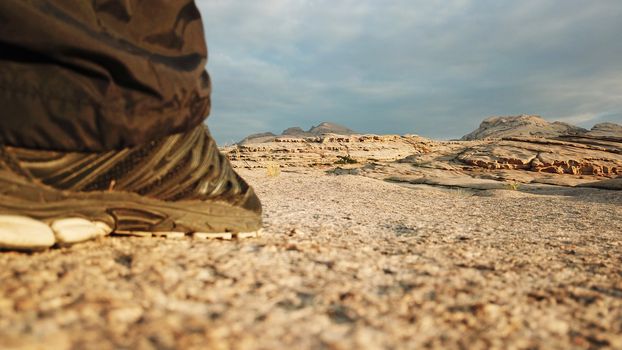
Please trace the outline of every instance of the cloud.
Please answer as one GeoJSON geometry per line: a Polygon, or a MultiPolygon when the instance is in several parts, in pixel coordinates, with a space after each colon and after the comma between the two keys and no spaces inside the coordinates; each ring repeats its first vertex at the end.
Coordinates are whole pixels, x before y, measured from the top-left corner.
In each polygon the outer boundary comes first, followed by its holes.
{"type": "Polygon", "coordinates": [[[550,120],[563,119],[585,123],[607,118],[622,123],[622,42],[618,37],[622,30],[622,1],[606,0],[589,3],[577,0],[525,0],[521,1],[465,0],[430,1],[426,0],[263,0],[197,0],[203,15],[210,55],[208,68],[214,82],[213,111],[209,124],[220,142],[240,139],[248,133],[266,131],[280,132],[284,128],[295,125],[307,127],[325,120],[334,121],[364,132],[416,133],[433,137],[454,138],[469,132],[486,116],[528,113],[539,114],[550,120]]]}

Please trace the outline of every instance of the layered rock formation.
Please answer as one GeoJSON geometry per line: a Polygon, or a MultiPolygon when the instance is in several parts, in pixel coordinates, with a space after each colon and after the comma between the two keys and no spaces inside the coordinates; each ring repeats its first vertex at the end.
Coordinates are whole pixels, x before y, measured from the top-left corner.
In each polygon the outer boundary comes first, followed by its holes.
{"type": "Polygon", "coordinates": [[[320,136],[309,136],[308,132],[301,133],[296,129],[287,129],[282,136],[266,136],[252,138],[243,143],[224,149],[236,167],[263,167],[270,162],[275,162],[284,167],[325,167],[336,173],[356,174],[393,181],[474,188],[514,188],[516,184],[544,184],[568,186],[588,186],[612,189],[622,187],[619,180],[604,182],[601,187],[598,182],[622,176],[622,127],[612,123],[597,124],[590,131],[561,123],[549,123],[538,117],[530,116],[488,118],[478,129],[464,138],[483,138],[470,141],[436,141],[413,135],[346,135],[324,134],[320,136]]]}
{"type": "Polygon", "coordinates": [[[463,141],[473,140],[494,139],[498,139],[510,137],[541,137],[546,138],[557,137],[567,135],[575,135],[587,132],[585,129],[561,122],[549,122],[543,119],[539,116],[531,115],[520,115],[518,116],[503,116],[491,117],[484,120],[476,130],[462,137],[463,141]]]}
{"type": "Polygon", "coordinates": [[[347,135],[325,134],[321,136],[302,137],[298,136],[279,136],[267,141],[256,142],[257,139],[240,144],[224,148],[223,150],[235,166],[248,168],[265,167],[268,162],[276,162],[285,167],[299,167],[332,166],[339,163],[364,164],[368,162],[393,162],[413,154],[418,154],[430,151],[427,145],[430,140],[414,135],[347,135]]]}
{"type": "Polygon", "coordinates": [[[561,174],[609,176],[622,175],[622,158],[620,149],[612,147],[602,147],[578,142],[579,140],[572,142],[522,138],[513,138],[511,139],[489,142],[483,142],[468,146],[457,156],[456,160],[468,165],[488,169],[500,169],[523,170],[561,174]]]}
{"type": "Polygon", "coordinates": [[[622,136],[622,126],[614,123],[606,122],[605,123],[601,123],[594,125],[592,129],[588,132],[581,136],[583,136],[598,138],[613,138],[619,141],[622,136]]]}
{"type": "MultiPolygon", "coordinates": [[[[444,177],[466,176],[472,179],[484,179],[526,184],[531,183],[576,186],[616,177],[622,175],[622,150],[618,147],[604,147],[581,143],[546,139],[524,138],[515,138],[506,140],[466,141],[453,143],[439,142],[433,146],[431,152],[423,154],[414,154],[398,162],[412,166],[404,172],[403,166],[399,173],[406,176],[404,180],[410,182],[416,180],[425,183],[432,177],[437,184],[442,184],[444,177]],[[433,170],[446,170],[446,172],[431,171],[433,170]]],[[[472,181],[464,178],[467,188],[472,181]]]]}

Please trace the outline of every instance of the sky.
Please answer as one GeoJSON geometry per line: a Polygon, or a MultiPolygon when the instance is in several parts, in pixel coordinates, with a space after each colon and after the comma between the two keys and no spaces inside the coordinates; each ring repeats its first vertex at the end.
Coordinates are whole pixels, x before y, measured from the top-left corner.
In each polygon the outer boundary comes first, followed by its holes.
{"type": "Polygon", "coordinates": [[[458,138],[476,128],[485,117],[501,115],[536,114],[550,121],[563,121],[588,128],[602,121],[622,123],[622,1],[617,0],[241,0],[196,0],[203,17],[209,55],[207,67],[213,82],[212,112],[207,122],[219,144],[233,143],[250,134],[269,131],[279,133],[287,127],[299,126],[305,129],[324,121],[336,122],[362,133],[416,134],[439,139],[458,138]]]}

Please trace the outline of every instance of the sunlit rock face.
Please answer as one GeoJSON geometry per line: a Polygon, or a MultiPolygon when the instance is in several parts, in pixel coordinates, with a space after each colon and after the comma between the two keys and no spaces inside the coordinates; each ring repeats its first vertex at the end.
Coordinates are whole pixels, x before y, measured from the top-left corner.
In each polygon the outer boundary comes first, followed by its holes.
{"type": "MultiPolygon", "coordinates": [[[[479,128],[459,141],[437,141],[414,135],[366,135],[350,133],[350,129],[340,126],[342,134],[324,133],[316,130],[338,130],[331,123],[324,123],[307,131],[297,128],[287,129],[280,135],[246,138],[245,142],[223,149],[235,167],[255,168],[276,162],[282,167],[322,167],[337,173],[354,174],[394,181],[470,187],[504,187],[503,183],[542,184],[568,186],[582,186],[622,176],[622,126],[612,123],[601,123],[588,130],[557,122],[550,123],[537,116],[522,115],[514,117],[496,117],[485,119],[479,128]]],[[[612,189],[619,185],[620,181],[607,181],[607,188],[612,189]]]]}
{"type": "Polygon", "coordinates": [[[499,139],[509,137],[541,137],[546,138],[582,134],[588,131],[585,129],[561,122],[549,122],[543,119],[539,116],[531,115],[520,115],[518,116],[496,116],[485,119],[476,130],[462,137],[462,140],[470,140],[499,139]]]}

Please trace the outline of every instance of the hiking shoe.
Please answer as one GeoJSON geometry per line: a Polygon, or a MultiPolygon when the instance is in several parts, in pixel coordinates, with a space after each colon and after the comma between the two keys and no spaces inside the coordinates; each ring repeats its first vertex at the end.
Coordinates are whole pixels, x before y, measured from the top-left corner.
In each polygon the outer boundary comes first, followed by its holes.
{"type": "Polygon", "coordinates": [[[261,203],[250,186],[233,170],[227,158],[220,153],[206,126],[202,124],[189,132],[171,136],[139,146],[101,153],[64,152],[38,150],[0,145],[0,249],[41,249],[57,244],[69,244],[106,235],[112,233],[145,236],[181,237],[189,235],[199,238],[226,238],[253,236],[261,227],[261,203]]]}

